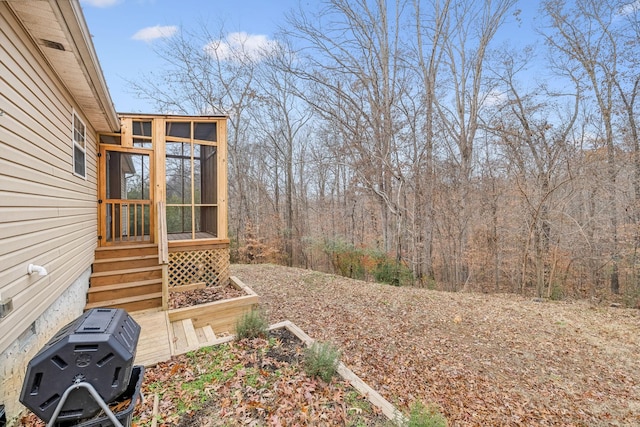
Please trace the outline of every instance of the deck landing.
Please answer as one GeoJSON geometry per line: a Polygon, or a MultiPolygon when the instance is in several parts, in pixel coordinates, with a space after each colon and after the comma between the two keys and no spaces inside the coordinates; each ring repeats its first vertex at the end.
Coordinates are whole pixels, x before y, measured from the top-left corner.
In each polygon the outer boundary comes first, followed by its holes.
{"type": "Polygon", "coordinates": [[[162,361],[170,359],[172,355],[171,337],[169,331],[171,326],[167,316],[167,311],[155,310],[151,310],[139,311],[130,313],[131,317],[141,326],[141,331],[138,343],[135,361],[136,365],[150,366],[162,361]]]}
{"type": "Polygon", "coordinates": [[[226,332],[223,336],[216,336],[211,326],[194,327],[192,319],[183,319],[170,322],[167,311],[153,309],[129,313],[141,327],[141,331],[137,347],[135,365],[151,366],[163,361],[169,360],[172,356],[189,352],[204,347],[223,343],[232,340],[233,336],[226,332]]]}

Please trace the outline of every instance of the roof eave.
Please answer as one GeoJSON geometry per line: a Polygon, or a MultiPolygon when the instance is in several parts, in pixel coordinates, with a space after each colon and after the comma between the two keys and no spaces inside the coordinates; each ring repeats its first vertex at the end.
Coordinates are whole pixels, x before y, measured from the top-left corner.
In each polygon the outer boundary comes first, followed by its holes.
{"type": "Polygon", "coordinates": [[[78,0],[72,0],[68,3],[63,1],[53,0],[49,0],[58,5],[70,31],[70,33],[78,50],[81,60],[96,96],[96,100],[100,105],[105,114],[105,118],[111,131],[120,131],[120,121],[116,111],[94,47],[88,27],[78,0]]]}
{"type": "Polygon", "coordinates": [[[107,86],[80,4],[78,0],[32,0],[30,1],[11,1],[7,3],[48,63],[96,131],[117,132],[120,128],[120,123],[107,86]]]}

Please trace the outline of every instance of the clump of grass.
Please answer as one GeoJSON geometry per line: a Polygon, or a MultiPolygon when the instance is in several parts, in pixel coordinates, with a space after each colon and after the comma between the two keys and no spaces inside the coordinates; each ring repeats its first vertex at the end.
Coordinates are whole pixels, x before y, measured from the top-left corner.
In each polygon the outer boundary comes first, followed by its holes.
{"type": "Polygon", "coordinates": [[[307,375],[314,377],[318,377],[326,382],[330,382],[331,378],[336,374],[340,356],[339,350],[329,343],[321,343],[315,342],[305,350],[304,363],[304,368],[307,375]]]}
{"type": "Polygon", "coordinates": [[[244,339],[246,338],[251,339],[261,337],[266,337],[268,329],[268,322],[264,313],[260,310],[252,310],[246,313],[236,322],[236,335],[237,339],[244,339]]]}
{"type": "Polygon", "coordinates": [[[410,410],[409,419],[403,424],[407,427],[447,427],[447,420],[434,405],[425,406],[421,401],[417,401],[411,406],[410,410]]]}

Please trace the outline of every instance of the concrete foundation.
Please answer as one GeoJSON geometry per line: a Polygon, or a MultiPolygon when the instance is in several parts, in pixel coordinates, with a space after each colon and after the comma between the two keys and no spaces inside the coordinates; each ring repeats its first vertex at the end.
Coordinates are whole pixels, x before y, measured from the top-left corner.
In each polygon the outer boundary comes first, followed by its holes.
{"type": "Polygon", "coordinates": [[[21,391],[27,364],[44,345],[64,326],[82,314],[86,303],[86,297],[91,271],[89,267],[66,290],[26,331],[4,351],[0,355],[0,405],[5,405],[5,409],[7,421],[7,427],[11,427],[17,425],[19,418],[26,409],[19,401],[21,391]]]}

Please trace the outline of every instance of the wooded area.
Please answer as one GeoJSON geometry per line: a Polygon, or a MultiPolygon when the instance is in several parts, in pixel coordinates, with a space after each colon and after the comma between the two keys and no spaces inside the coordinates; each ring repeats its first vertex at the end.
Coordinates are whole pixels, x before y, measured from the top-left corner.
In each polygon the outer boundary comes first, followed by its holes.
{"type": "Polygon", "coordinates": [[[276,262],[364,278],[450,290],[512,292],[555,298],[623,294],[633,304],[640,293],[640,149],[636,100],[640,82],[640,2],[609,0],[543,0],[535,22],[520,22],[520,29],[535,27],[535,35],[526,46],[517,43],[519,34],[503,32],[520,20],[518,0],[464,1],[436,0],[327,0],[285,16],[277,40],[262,40],[260,51],[255,48],[255,37],[242,33],[227,33],[222,24],[212,33],[211,27],[185,28],[157,49],[167,66],[131,84],[139,96],[154,100],[162,112],[229,115],[229,232],[234,262],[276,262]]]}

